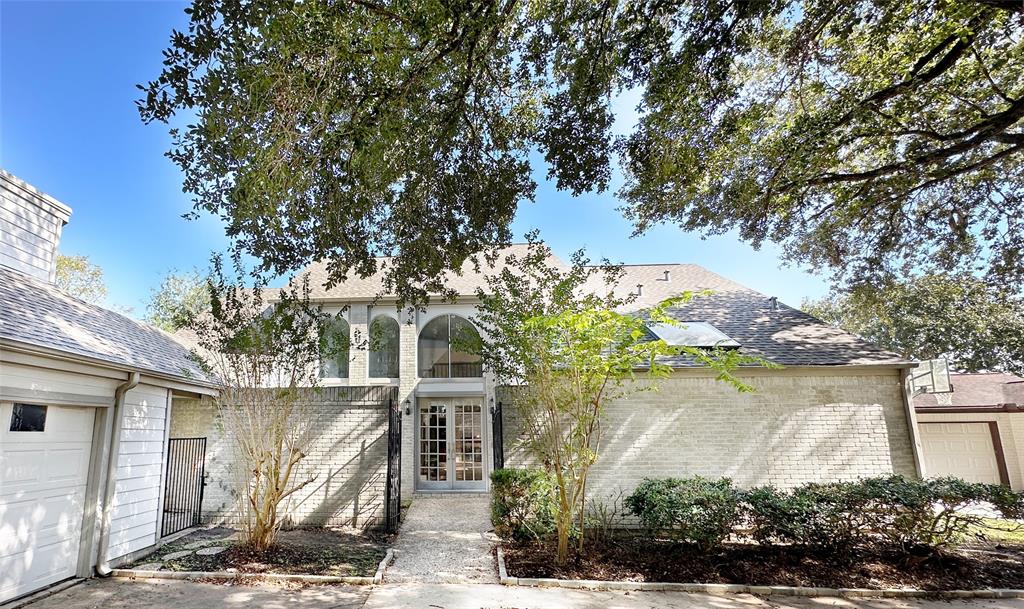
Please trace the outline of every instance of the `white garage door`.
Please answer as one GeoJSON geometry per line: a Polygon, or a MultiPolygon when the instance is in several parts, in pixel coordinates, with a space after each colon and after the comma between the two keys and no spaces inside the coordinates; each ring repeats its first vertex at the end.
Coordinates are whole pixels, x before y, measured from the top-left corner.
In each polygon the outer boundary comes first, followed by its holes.
{"type": "Polygon", "coordinates": [[[952,476],[975,482],[1000,484],[1000,475],[991,433],[988,423],[929,423],[921,422],[919,426],[923,448],[926,473],[929,477],[952,476]]]}
{"type": "Polygon", "coordinates": [[[95,409],[84,408],[24,406],[7,403],[0,405],[0,602],[25,594],[39,588],[73,576],[77,569],[95,409]]]}

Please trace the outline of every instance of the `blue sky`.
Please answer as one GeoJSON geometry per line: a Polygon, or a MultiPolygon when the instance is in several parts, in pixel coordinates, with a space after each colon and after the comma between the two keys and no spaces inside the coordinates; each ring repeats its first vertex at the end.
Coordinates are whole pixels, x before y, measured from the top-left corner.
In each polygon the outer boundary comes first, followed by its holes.
{"type": "MultiPolygon", "coordinates": [[[[181,174],[163,154],[170,143],[165,125],[142,125],[134,105],[138,92],[134,85],[152,79],[158,72],[171,29],[186,27],[185,3],[143,0],[104,2],[88,1],[0,0],[0,166],[71,206],[75,210],[63,236],[61,250],[66,254],[86,255],[103,268],[109,289],[108,304],[133,308],[136,315],[144,314],[145,300],[167,270],[205,266],[211,250],[223,250],[227,243],[218,220],[209,216],[190,222],[180,216],[191,209],[188,195],[181,192],[181,174]]],[[[660,226],[640,237],[631,239],[632,226],[622,217],[612,192],[574,198],[544,182],[545,168],[536,162],[537,202],[522,205],[513,227],[517,235],[537,227],[557,254],[564,256],[583,246],[593,255],[627,263],[693,262],[797,307],[804,296],[817,297],[828,291],[826,281],[795,268],[781,266],[777,249],[768,245],[757,251],[729,235],[705,240],[671,226],[660,226]]],[[[619,129],[627,129],[632,116],[632,95],[619,101],[619,129]]]]}

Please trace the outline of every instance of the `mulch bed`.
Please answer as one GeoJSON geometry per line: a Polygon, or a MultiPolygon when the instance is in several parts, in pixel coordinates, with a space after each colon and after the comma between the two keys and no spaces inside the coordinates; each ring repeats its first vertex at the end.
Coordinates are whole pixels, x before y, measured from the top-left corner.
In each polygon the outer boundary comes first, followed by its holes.
{"type": "MultiPolygon", "coordinates": [[[[223,552],[213,555],[193,554],[163,562],[162,570],[179,571],[236,571],[242,573],[264,573],[342,576],[373,576],[387,549],[386,538],[356,531],[317,528],[282,531],[274,548],[262,553],[255,552],[235,541],[225,542],[212,541],[206,546],[228,546],[223,552]]],[[[153,556],[138,560],[136,565],[161,560],[160,557],[182,550],[198,541],[203,541],[211,537],[207,532],[199,531],[160,548],[153,556]]]]}
{"type": "Polygon", "coordinates": [[[583,556],[577,556],[564,568],[556,567],[554,544],[512,543],[503,545],[509,575],[515,577],[695,583],[711,583],[842,588],[914,588],[928,590],[1003,588],[1024,588],[1024,546],[980,543],[941,553],[916,553],[911,555],[885,548],[865,549],[846,555],[816,552],[797,547],[730,544],[706,555],[694,547],[645,539],[624,539],[600,544],[588,544],[583,556]]]}

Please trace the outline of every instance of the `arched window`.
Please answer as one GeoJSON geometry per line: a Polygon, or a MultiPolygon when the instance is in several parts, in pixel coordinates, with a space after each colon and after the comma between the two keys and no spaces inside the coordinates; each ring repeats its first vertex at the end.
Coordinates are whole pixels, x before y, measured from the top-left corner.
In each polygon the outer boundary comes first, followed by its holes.
{"type": "Polygon", "coordinates": [[[397,378],[399,374],[399,334],[400,330],[398,322],[393,318],[385,316],[378,316],[372,322],[369,329],[369,376],[373,378],[397,378]]]}
{"type": "Polygon", "coordinates": [[[479,340],[479,335],[471,323],[464,318],[454,315],[442,315],[427,323],[420,334],[418,345],[418,365],[420,378],[472,378],[483,376],[480,356],[457,348],[460,343],[479,340]],[[456,347],[451,346],[454,341],[456,347]]]}
{"type": "Polygon", "coordinates": [[[327,329],[324,344],[325,348],[321,356],[321,368],[320,377],[325,378],[348,378],[349,372],[349,360],[350,341],[349,324],[345,320],[339,318],[331,322],[327,329]]]}

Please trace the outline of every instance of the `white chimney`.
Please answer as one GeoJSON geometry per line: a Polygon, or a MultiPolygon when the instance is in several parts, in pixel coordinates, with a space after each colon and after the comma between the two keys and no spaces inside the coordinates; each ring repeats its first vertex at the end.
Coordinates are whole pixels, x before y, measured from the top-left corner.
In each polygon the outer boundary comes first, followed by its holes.
{"type": "Polygon", "coordinates": [[[0,223],[0,264],[25,274],[50,282],[55,281],[57,250],[62,230],[71,215],[70,208],[7,172],[0,169],[0,205],[8,215],[13,216],[13,221],[0,223]]]}

